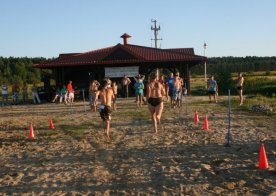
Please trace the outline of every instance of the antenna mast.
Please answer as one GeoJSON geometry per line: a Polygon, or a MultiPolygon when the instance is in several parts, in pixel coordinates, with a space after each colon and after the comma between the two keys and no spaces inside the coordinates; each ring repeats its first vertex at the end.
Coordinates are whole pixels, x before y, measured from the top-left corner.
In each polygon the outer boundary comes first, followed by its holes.
{"type": "Polygon", "coordinates": [[[158,32],[161,28],[160,29],[160,24],[158,28],[156,24],[157,22],[157,21],[152,19],[151,22],[154,23],[154,26],[151,26],[151,30],[155,31],[154,32],[154,39],[150,39],[155,41],[155,48],[159,47],[157,46],[157,42],[158,40],[162,40],[163,39],[158,39],[158,32]]]}
{"type": "MultiPolygon", "coordinates": [[[[154,32],[154,39],[150,39],[155,41],[155,48],[157,48],[157,42],[158,40],[162,40],[163,39],[158,39],[157,35],[158,37],[158,32],[160,29],[160,24],[158,28],[156,25],[157,21],[152,19],[151,22],[154,23],[154,26],[151,26],[151,30],[155,31],[154,32]]],[[[159,81],[159,70],[157,67],[156,72],[157,78],[159,81]]]]}

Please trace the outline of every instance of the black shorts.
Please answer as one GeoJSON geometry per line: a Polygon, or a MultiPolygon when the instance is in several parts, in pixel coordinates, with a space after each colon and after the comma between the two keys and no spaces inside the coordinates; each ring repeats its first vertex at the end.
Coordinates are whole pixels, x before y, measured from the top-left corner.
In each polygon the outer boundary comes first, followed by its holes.
{"type": "Polygon", "coordinates": [[[215,95],[216,93],[216,91],[208,91],[208,94],[211,95],[215,95]]]}
{"type": "Polygon", "coordinates": [[[243,90],[243,87],[242,86],[238,86],[237,89],[238,91],[243,90]]]}
{"type": "Polygon", "coordinates": [[[148,100],[148,102],[151,106],[155,107],[159,105],[160,105],[160,104],[162,101],[162,97],[156,98],[152,98],[151,96],[148,100]]]}
{"type": "Polygon", "coordinates": [[[103,105],[105,106],[100,106],[105,108],[100,108],[100,115],[102,119],[102,120],[106,121],[111,120],[111,113],[112,111],[110,106],[109,106],[103,105]]]}
{"type": "Polygon", "coordinates": [[[171,97],[173,97],[174,91],[174,89],[169,89],[168,95],[171,97]]]}

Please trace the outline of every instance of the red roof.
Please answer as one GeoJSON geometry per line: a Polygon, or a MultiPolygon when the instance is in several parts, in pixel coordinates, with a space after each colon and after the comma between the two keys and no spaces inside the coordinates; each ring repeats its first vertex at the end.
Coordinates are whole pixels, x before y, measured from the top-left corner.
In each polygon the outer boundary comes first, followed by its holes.
{"type": "Polygon", "coordinates": [[[156,62],[194,62],[198,63],[204,61],[205,57],[196,55],[195,56],[193,48],[184,48],[162,49],[158,49],[149,47],[134,45],[127,44],[127,45],[118,44],[111,47],[104,48],[83,53],[79,53],[61,54],[57,59],[39,64],[35,65],[37,67],[45,67],[45,68],[61,66],[91,65],[95,65],[104,64],[109,65],[118,64],[133,63],[156,62]]]}

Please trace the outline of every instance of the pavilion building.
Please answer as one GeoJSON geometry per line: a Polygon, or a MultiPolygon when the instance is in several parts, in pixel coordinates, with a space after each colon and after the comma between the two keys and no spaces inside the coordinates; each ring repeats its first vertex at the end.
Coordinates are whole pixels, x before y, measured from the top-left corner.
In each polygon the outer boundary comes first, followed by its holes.
{"type": "MultiPolygon", "coordinates": [[[[188,93],[190,92],[190,68],[198,64],[203,64],[207,57],[196,55],[193,48],[180,48],[162,49],[129,44],[128,39],[132,36],[125,34],[120,37],[123,38],[123,44],[117,44],[117,45],[81,53],[74,53],[60,54],[59,57],[53,60],[34,65],[35,67],[43,69],[51,69],[53,73],[53,78],[56,84],[67,84],[69,80],[73,81],[74,86],[87,89],[89,85],[89,81],[96,79],[96,80],[100,81],[106,78],[120,82],[123,76],[127,75],[132,79],[139,74],[142,74],[146,76],[145,82],[146,81],[150,73],[157,70],[157,69],[167,73],[172,72],[174,73],[178,71],[184,80],[188,93]]],[[[50,85],[49,79],[47,76],[44,80],[44,85],[50,85]]]]}

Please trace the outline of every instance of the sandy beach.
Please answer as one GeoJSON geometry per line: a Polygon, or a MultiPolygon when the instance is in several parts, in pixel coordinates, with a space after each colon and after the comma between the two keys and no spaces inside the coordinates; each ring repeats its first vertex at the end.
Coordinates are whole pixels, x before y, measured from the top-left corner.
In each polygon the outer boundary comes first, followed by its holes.
{"type": "Polygon", "coordinates": [[[188,97],[188,108],[184,100],[182,110],[172,110],[166,102],[158,134],[154,133],[147,106],[137,109],[133,98],[118,100],[118,111],[113,111],[110,136],[111,142],[106,141],[101,124],[101,120],[98,113],[92,113],[89,108],[88,103],[79,102],[69,105],[48,103],[39,105],[30,105],[8,106],[0,108],[0,195],[182,195],[276,195],[276,116],[242,110],[236,107],[231,110],[231,147],[225,147],[228,123],[227,108],[222,103],[228,97],[220,97],[219,103],[209,103],[207,97],[188,97]],[[258,169],[260,143],[264,143],[269,165],[269,169],[258,169]],[[203,120],[205,115],[208,115],[209,130],[203,130],[203,120]],[[33,126],[35,139],[28,139],[30,122],[33,126]],[[194,123],[194,111],[198,111],[199,117],[199,124],[194,123]],[[49,130],[49,121],[52,117],[55,129],[49,130]]]}

